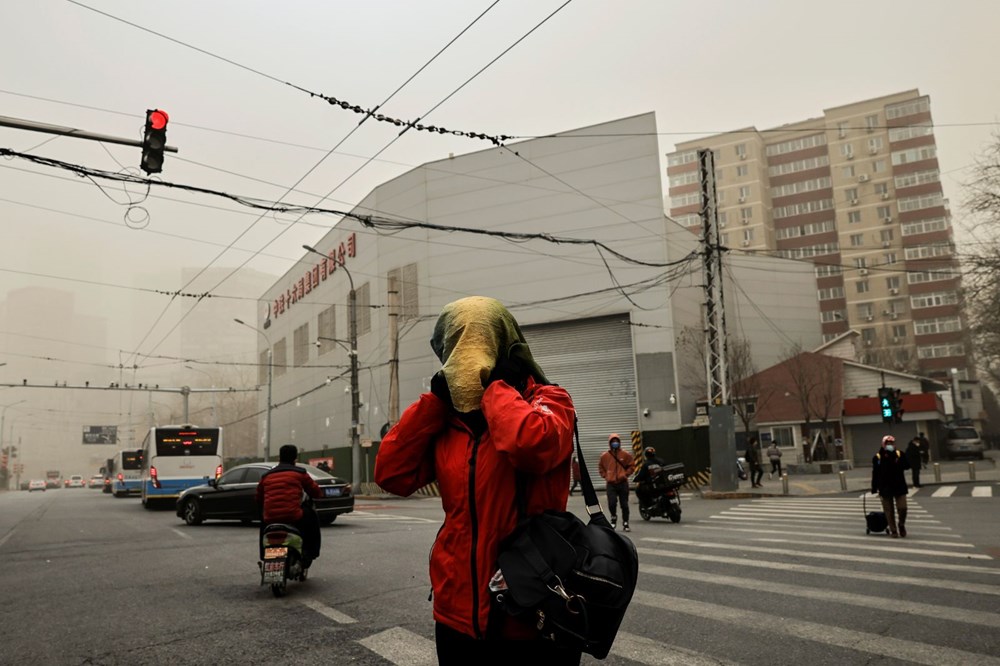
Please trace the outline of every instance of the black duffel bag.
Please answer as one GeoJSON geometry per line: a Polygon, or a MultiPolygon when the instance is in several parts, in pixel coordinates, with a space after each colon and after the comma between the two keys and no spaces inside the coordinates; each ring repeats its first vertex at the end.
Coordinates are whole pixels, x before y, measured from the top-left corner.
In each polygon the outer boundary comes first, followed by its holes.
{"type": "Polygon", "coordinates": [[[517,500],[521,519],[515,530],[502,541],[499,547],[498,563],[506,588],[494,593],[496,602],[509,614],[534,624],[545,638],[603,659],[608,655],[635,589],[638,572],[638,558],[634,544],[622,534],[616,533],[603,513],[592,484],[576,430],[574,426],[583,493],[590,519],[586,524],[570,512],[549,511],[526,518],[525,477],[518,475],[517,500]]]}

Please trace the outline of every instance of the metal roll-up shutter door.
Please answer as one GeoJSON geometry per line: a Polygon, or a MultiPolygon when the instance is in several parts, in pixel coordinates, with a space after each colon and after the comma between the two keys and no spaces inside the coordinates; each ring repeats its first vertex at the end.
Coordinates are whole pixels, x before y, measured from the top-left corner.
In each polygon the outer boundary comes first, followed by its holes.
{"type": "Polygon", "coordinates": [[[577,411],[581,444],[595,487],[602,487],[604,483],[597,473],[599,457],[607,448],[607,438],[614,431],[621,436],[623,449],[631,450],[631,430],[638,430],[636,386],[633,349],[628,313],[613,316],[523,327],[523,331],[534,357],[550,381],[560,385],[570,393],[577,411]]]}

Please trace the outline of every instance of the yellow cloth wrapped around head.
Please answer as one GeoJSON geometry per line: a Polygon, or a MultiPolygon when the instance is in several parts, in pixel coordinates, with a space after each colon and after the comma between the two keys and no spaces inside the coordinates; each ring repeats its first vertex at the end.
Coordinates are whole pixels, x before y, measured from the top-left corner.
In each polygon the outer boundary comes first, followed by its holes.
{"type": "Polygon", "coordinates": [[[434,329],[431,347],[443,364],[443,370],[455,410],[464,413],[479,409],[484,389],[483,383],[489,376],[501,355],[506,355],[515,344],[519,361],[538,382],[548,383],[532,357],[518,324],[511,313],[497,300],[479,295],[453,301],[443,308],[434,329]]]}

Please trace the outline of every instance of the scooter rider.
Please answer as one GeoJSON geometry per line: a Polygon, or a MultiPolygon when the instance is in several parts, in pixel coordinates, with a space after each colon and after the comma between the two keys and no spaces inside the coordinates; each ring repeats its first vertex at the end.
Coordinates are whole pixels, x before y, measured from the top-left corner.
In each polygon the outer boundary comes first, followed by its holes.
{"type": "Polygon", "coordinates": [[[318,518],[314,508],[303,504],[303,492],[314,499],[322,496],[322,491],[305,469],[296,465],[298,451],[296,446],[288,444],[282,446],[279,451],[279,464],[263,475],[256,489],[256,502],[262,513],[261,531],[258,543],[261,550],[260,558],[264,559],[262,542],[264,529],[268,524],[283,523],[296,527],[302,536],[303,544],[303,568],[308,568],[312,560],[319,557],[321,540],[318,518]]]}
{"type": "Polygon", "coordinates": [[[649,505],[653,500],[652,493],[652,475],[649,468],[652,465],[664,466],[664,462],[656,456],[656,451],[652,446],[644,448],[644,460],[643,464],[633,480],[637,484],[636,489],[636,495],[641,506],[649,505]]]}

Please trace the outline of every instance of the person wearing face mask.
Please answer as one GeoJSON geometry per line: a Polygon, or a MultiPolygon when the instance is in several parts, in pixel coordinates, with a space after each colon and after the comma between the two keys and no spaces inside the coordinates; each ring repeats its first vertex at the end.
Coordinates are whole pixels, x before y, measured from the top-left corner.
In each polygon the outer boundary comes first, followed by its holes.
{"type": "Polygon", "coordinates": [[[430,552],[430,567],[438,664],[543,663],[550,666],[579,665],[581,650],[567,649],[543,638],[534,623],[524,623],[493,604],[489,586],[497,566],[499,543],[516,528],[519,512],[516,498],[518,478],[524,479],[527,516],[549,510],[566,511],[570,483],[575,409],[566,390],[549,382],[534,359],[516,320],[499,301],[474,295],[445,305],[434,328],[431,347],[443,366],[430,380],[430,391],[421,395],[383,439],[376,457],[375,479],[379,487],[405,497],[434,481],[438,482],[445,519],[430,552]]]}
{"type": "Polygon", "coordinates": [[[887,435],[882,438],[882,446],[873,458],[872,467],[871,493],[879,495],[888,524],[890,533],[893,538],[906,537],[907,497],[908,490],[904,472],[910,467],[908,456],[895,449],[895,438],[891,435],[887,435]]]}
{"type": "Polygon", "coordinates": [[[617,526],[617,512],[616,503],[620,503],[622,512],[623,524],[623,530],[629,533],[629,480],[634,470],[634,459],[630,452],[622,450],[620,436],[616,433],[612,433],[609,437],[609,449],[602,454],[599,463],[599,474],[606,482],[606,490],[612,527],[617,526]]]}

